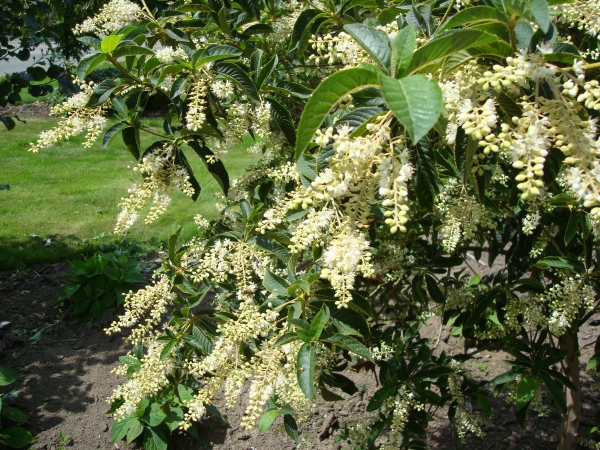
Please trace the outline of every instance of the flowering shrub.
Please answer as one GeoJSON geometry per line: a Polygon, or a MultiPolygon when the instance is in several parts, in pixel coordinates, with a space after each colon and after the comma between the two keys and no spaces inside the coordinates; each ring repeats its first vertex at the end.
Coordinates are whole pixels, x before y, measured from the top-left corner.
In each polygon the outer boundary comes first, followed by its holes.
{"type": "MultiPolygon", "coordinates": [[[[44,134],[31,150],[39,150],[65,137],[85,131],[94,139],[105,110],[114,108],[119,121],[104,133],[104,144],[120,134],[144,178],[123,198],[115,232],[125,233],[148,208],[147,223],[166,210],[174,187],[196,199],[201,189],[186,158],[199,156],[224,190],[219,219],[209,222],[197,216],[198,236],[180,246],[175,235],[170,241],[169,257],[149,287],[125,298],[126,313],[106,330],[111,333],[130,327],[135,350],[117,371],[128,378],[112,397],[117,439],[142,436],[149,448],[164,448],[176,427],[195,433],[194,422],[217,412],[212,404],[221,395],[229,408],[244,394],[246,409],[241,426],[266,431],[281,415],[287,435],[297,440],[297,423],[309,418],[315,395],[334,402],[358,389],[342,372],[351,363],[376,365],[382,387],[371,398],[363,421],[344,433],[356,449],[374,448],[375,439],[384,438],[383,448],[426,448],[422,440],[433,412],[444,405],[461,440],[471,433],[479,437],[491,411],[488,387],[496,394],[506,389],[523,426],[528,409],[543,412],[555,406],[562,415],[559,449],[576,448],[581,407],[577,330],[598,311],[598,255],[594,250],[600,231],[600,142],[596,125],[600,102],[597,24],[588,18],[598,7],[597,0],[548,5],[547,0],[467,3],[438,1],[413,5],[388,1],[266,1],[190,0],[167,3],[155,10],[123,0],[115,0],[76,30],[99,52],[83,58],[76,72],[81,81],[97,66],[108,61],[122,73],[120,77],[82,86],[82,93],[54,112],[66,115],[55,130],[44,134]],[[484,385],[474,383],[462,363],[470,356],[437,354],[418,329],[434,313],[460,338],[502,340],[513,358],[510,370],[484,385]],[[255,140],[249,150],[264,155],[245,175],[231,183],[223,163],[236,142],[249,136],[255,140]],[[159,97],[167,108],[162,131],[145,128],[139,120],[150,97],[159,97]],[[486,253],[488,265],[503,259],[502,268],[483,276],[466,275],[469,252],[478,260],[486,253]],[[140,132],[158,138],[148,149],[140,149],[140,132]],[[212,309],[198,309],[207,292],[215,292],[212,309]]],[[[587,364],[593,370],[600,358],[597,352],[587,364]]]]}

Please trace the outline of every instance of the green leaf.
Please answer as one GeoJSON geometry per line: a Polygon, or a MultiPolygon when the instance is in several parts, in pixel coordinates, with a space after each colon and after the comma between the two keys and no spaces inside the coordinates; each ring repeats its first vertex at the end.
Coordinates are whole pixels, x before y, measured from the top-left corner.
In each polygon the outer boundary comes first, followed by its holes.
{"type": "Polygon", "coordinates": [[[123,35],[110,35],[101,40],[101,48],[102,52],[106,54],[111,52],[116,49],[118,45],[124,37],[123,35]]]}
{"type": "Polygon", "coordinates": [[[263,281],[263,285],[268,291],[280,296],[284,297],[288,297],[290,296],[287,289],[290,285],[286,280],[279,276],[273,273],[267,269],[264,276],[263,281]]]}
{"type": "Polygon", "coordinates": [[[408,69],[408,73],[413,74],[439,62],[443,59],[453,54],[472,47],[479,46],[496,42],[497,38],[493,35],[477,30],[464,29],[453,31],[429,42],[418,49],[414,54],[410,65],[408,69]]]}
{"type": "Polygon", "coordinates": [[[118,82],[112,79],[107,79],[96,85],[88,101],[87,106],[93,107],[98,106],[106,102],[109,98],[112,93],[116,88],[118,86],[118,82]]]}
{"type": "Polygon", "coordinates": [[[112,426],[111,435],[112,433],[112,443],[115,444],[124,439],[132,422],[138,420],[134,417],[126,417],[126,418],[119,420],[113,421],[112,426]]]}
{"type": "Polygon", "coordinates": [[[505,384],[510,382],[515,381],[519,374],[512,372],[506,372],[502,374],[497,376],[486,384],[489,386],[497,386],[495,385],[505,384]]]}
{"type": "Polygon", "coordinates": [[[527,406],[534,396],[538,386],[538,381],[536,377],[532,375],[528,375],[523,377],[519,383],[517,388],[516,399],[516,406],[517,412],[526,406],[527,406]]]}
{"type": "Polygon", "coordinates": [[[127,442],[130,443],[140,435],[141,435],[144,429],[144,427],[140,420],[136,419],[130,423],[127,433],[127,442]]]}
{"type": "Polygon", "coordinates": [[[344,30],[352,36],[371,57],[386,73],[390,73],[390,64],[391,52],[389,38],[378,29],[358,23],[344,25],[344,30]]]}
{"type": "Polygon", "coordinates": [[[548,2],[545,0],[503,0],[502,2],[507,15],[515,14],[532,22],[537,23],[544,33],[546,33],[550,25],[550,19],[548,2]]]}
{"type": "Polygon", "coordinates": [[[0,435],[2,442],[10,447],[15,448],[22,448],[37,441],[28,431],[21,427],[15,426],[0,429],[0,435]]]}
{"type": "Polygon", "coordinates": [[[297,442],[298,440],[298,427],[296,422],[292,415],[288,414],[287,413],[284,417],[284,428],[289,437],[293,439],[293,440],[297,442]]]}
{"type": "Polygon", "coordinates": [[[0,366],[0,386],[6,386],[11,384],[21,377],[22,376],[18,374],[12,370],[7,367],[0,366]]]}
{"type": "Polygon", "coordinates": [[[120,57],[136,55],[150,55],[154,56],[155,54],[153,50],[149,48],[135,45],[127,44],[126,46],[125,44],[118,47],[113,51],[112,56],[116,58],[120,57]]]}
{"type": "Polygon", "coordinates": [[[452,16],[442,25],[438,31],[440,33],[446,30],[466,24],[472,25],[479,22],[483,22],[487,23],[492,22],[500,22],[504,24],[508,24],[508,19],[505,14],[504,14],[497,9],[489,6],[473,6],[462,10],[452,16]]]}
{"type": "Polygon", "coordinates": [[[428,273],[425,277],[428,292],[433,301],[439,304],[445,304],[445,298],[443,293],[439,287],[439,281],[430,275],[428,273]]]}
{"type": "Polygon", "coordinates": [[[270,76],[277,65],[279,61],[277,56],[275,55],[272,59],[267,62],[261,69],[256,79],[256,85],[257,89],[261,89],[264,83],[270,76]]]}
{"type": "Polygon", "coordinates": [[[276,419],[279,415],[279,409],[272,409],[265,412],[261,417],[258,424],[258,430],[260,434],[268,430],[272,425],[276,419]]]}
{"type": "Polygon", "coordinates": [[[177,340],[173,339],[166,344],[161,352],[159,360],[162,361],[166,359],[169,355],[174,346],[177,344],[177,340]]]}
{"type": "Polygon", "coordinates": [[[103,140],[103,148],[106,148],[112,139],[117,134],[124,128],[128,126],[129,125],[125,122],[118,122],[107,130],[104,135],[103,140]]]}
{"type": "Polygon", "coordinates": [[[545,268],[552,267],[552,268],[572,270],[578,272],[583,272],[586,270],[584,265],[578,260],[572,257],[549,256],[542,259],[535,264],[536,267],[545,268]]]}
{"type": "Polygon", "coordinates": [[[396,383],[394,382],[385,385],[376,391],[367,406],[367,412],[372,412],[377,410],[381,408],[386,399],[396,394],[398,389],[396,383]]]}
{"type": "Polygon", "coordinates": [[[297,131],[297,138],[295,154],[295,160],[300,156],[312,140],[315,133],[319,128],[332,108],[346,95],[359,89],[370,86],[378,86],[378,82],[377,75],[367,69],[359,68],[352,68],[337,72],[327,78],[316,88],[303,111],[297,131]]]}
{"type": "Polygon", "coordinates": [[[443,95],[438,83],[422,75],[416,75],[398,80],[381,74],[379,78],[384,99],[394,115],[406,129],[414,145],[421,140],[437,122],[443,107],[443,95]]]}
{"type": "Polygon", "coordinates": [[[375,362],[369,350],[361,343],[356,339],[352,337],[339,334],[328,334],[322,336],[321,340],[330,343],[347,350],[360,356],[374,363],[375,362]]]}
{"type": "Polygon", "coordinates": [[[310,400],[312,400],[314,393],[314,375],[315,353],[315,349],[310,343],[304,343],[299,350],[297,358],[297,377],[299,385],[306,397],[310,400]]]}
{"type": "Polygon", "coordinates": [[[294,341],[298,340],[298,338],[297,333],[291,332],[283,335],[279,338],[277,340],[273,345],[274,348],[283,345],[287,344],[294,341]]]}
{"type": "Polygon", "coordinates": [[[263,249],[273,254],[286,264],[290,257],[286,247],[274,241],[269,239],[262,235],[258,235],[256,238],[256,244],[263,249]]]}
{"type": "Polygon", "coordinates": [[[330,316],[329,310],[327,306],[323,304],[323,308],[319,312],[314,318],[310,326],[310,336],[313,341],[317,341],[321,335],[322,332],[325,325],[328,321],[330,316]]]}
{"type": "Polygon", "coordinates": [[[416,144],[415,159],[415,165],[416,169],[414,177],[415,191],[419,203],[422,207],[429,208],[433,207],[433,203],[441,187],[441,182],[437,170],[434,151],[429,140],[425,137],[416,144]]]}
{"type": "Polygon", "coordinates": [[[545,384],[548,389],[550,395],[556,403],[562,410],[563,412],[567,413],[567,405],[565,397],[561,388],[558,387],[558,386],[551,377],[543,373],[540,373],[539,376],[545,384]]]}
{"type": "Polygon", "coordinates": [[[88,74],[90,73],[107,59],[107,55],[103,53],[99,53],[85,56],[78,64],[76,73],[78,78],[84,81],[88,74]]]}
{"type": "Polygon", "coordinates": [[[192,389],[185,386],[181,384],[180,383],[177,387],[178,394],[180,399],[184,402],[188,402],[192,400],[194,391],[192,389]]]}
{"type": "Polygon", "coordinates": [[[463,328],[470,328],[474,326],[480,319],[491,304],[501,291],[501,288],[495,288],[486,292],[477,300],[475,305],[472,311],[467,320],[463,326],[463,328]]]}
{"type": "Polygon", "coordinates": [[[416,33],[414,28],[411,24],[399,31],[399,32],[392,42],[391,67],[392,76],[399,78],[404,76],[411,62],[416,44],[416,33]]]}
{"type": "Polygon", "coordinates": [[[484,413],[488,418],[491,417],[492,409],[489,400],[485,394],[479,393],[477,395],[477,399],[484,413]]]}
{"type": "Polygon", "coordinates": [[[2,417],[4,417],[16,423],[24,423],[28,421],[28,417],[24,413],[17,409],[5,404],[1,402],[2,397],[0,397],[0,409],[2,417]]]}
{"type": "Polygon", "coordinates": [[[139,161],[140,155],[140,147],[139,130],[135,127],[127,127],[122,130],[122,138],[124,143],[126,147],[135,159],[139,161]]]}
{"type": "Polygon", "coordinates": [[[574,237],[577,233],[579,224],[579,219],[577,211],[570,211],[570,215],[565,234],[564,238],[564,242],[567,247],[569,243],[574,237]]]}
{"type": "Polygon", "coordinates": [[[165,434],[160,430],[155,430],[147,427],[144,431],[144,450],[168,450],[168,440],[165,434]]]}
{"type": "Polygon", "coordinates": [[[257,88],[253,81],[241,67],[235,64],[226,62],[218,62],[212,65],[212,70],[225,76],[239,86],[253,100],[260,101],[260,99],[257,88]]]}
{"type": "Polygon", "coordinates": [[[276,86],[268,86],[267,89],[276,91],[281,93],[287,96],[288,95],[294,97],[305,99],[310,97],[313,91],[305,86],[301,85],[301,84],[283,80],[277,83],[276,86]]]}
{"type": "Polygon", "coordinates": [[[293,119],[289,111],[280,103],[274,99],[270,97],[267,100],[271,107],[270,109],[271,115],[286,137],[286,138],[291,146],[294,146],[296,142],[296,132],[293,119]]]}
{"type": "Polygon", "coordinates": [[[152,403],[150,412],[148,420],[148,424],[152,427],[156,427],[162,423],[168,416],[162,411],[157,403],[152,403]]]}
{"type": "Polygon", "coordinates": [[[589,359],[587,364],[586,366],[586,370],[591,370],[597,367],[600,363],[600,351],[598,351],[589,359]]]}
{"type": "Polygon", "coordinates": [[[228,173],[222,161],[218,160],[215,162],[209,162],[207,158],[215,155],[204,143],[201,144],[197,141],[193,140],[186,143],[195,151],[198,156],[200,156],[209,172],[222,188],[224,194],[227,195],[230,185],[228,173]]]}
{"type": "Polygon", "coordinates": [[[177,231],[170,236],[168,240],[168,251],[169,261],[174,262],[175,260],[176,253],[177,247],[177,242],[182,229],[182,227],[179,227],[177,231]]]}

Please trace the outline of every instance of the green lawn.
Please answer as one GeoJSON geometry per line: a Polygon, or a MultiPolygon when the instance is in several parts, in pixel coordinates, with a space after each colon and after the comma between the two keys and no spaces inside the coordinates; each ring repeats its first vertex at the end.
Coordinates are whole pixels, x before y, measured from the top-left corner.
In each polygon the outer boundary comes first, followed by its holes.
{"type": "MultiPolygon", "coordinates": [[[[29,143],[36,139],[39,132],[54,126],[55,119],[28,119],[26,125],[19,123],[13,131],[0,130],[0,184],[10,184],[11,190],[0,190],[0,270],[13,269],[25,264],[63,260],[90,251],[98,244],[116,242],[120,237],[112,235],[120,199],[127,194],[127,189],[132,183],[141,181],[141,176],[126,168],[135,162],[117,136],[105,150],[98,142],[91,150],[81,147],[82,138],[77,138],[36,154],[28,153],[29,143]],[[43,242],[51,238],[52,244],[46,247],[43,242]]],[[[187,156],[203,189],[196,203],[179,192],[174,192],[172,205],[156,223],[145,225],[142,218],[131,230],[127,238],[147,248],[160,246],[179,226],[183,226],[182,235],[184,239],[191,237],[194,232],[193,216],[199,213],[208,218],[215,217],[215,193],[221,189],[196,155],[191,152],[187,156]]],[[[242,174],[246,166],[257,160],[257,156],[248,154],[240,145],[224,162],[232,179],[242,174]]],[[[159,120],[147,120],[145,125],[159,127],[159,120]]],[[[145,137],[142,144],[149,145],[152,141],[145,137]]]]}

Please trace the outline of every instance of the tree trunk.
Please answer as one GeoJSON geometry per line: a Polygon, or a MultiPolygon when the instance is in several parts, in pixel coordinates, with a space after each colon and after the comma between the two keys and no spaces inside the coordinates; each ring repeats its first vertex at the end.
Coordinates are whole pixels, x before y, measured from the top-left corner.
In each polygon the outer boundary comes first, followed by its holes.
{"type": "Polygon", "coordinates": [[[575,450],[577,445],[577,441],[581,411],[580,374],[580,367],[578,357],[579,344],[576,331],[573,332],[569,331],[559,338],[559,345],[562,350],[566,350],[567,354],[564,361],[564,374],[573,384],[577,388],[577,392],[566,387],[566,392],[567,412],[562,415],[562,421],[558,444],[558,450],[575,450]]]}

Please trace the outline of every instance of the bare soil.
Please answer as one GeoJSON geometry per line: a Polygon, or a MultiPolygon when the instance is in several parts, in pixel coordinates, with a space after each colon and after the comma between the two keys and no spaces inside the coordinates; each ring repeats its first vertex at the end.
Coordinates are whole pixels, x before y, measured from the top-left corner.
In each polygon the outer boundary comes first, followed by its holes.
{"type": "MultiPolygon", "coordinates": [[[[15,405],[28,414],[30,419],[28,428],[39,441],[30,448],[56,450],[62,447],[80,449],[120,449],[135,448],[122,442],[115,445],[111,443],[111,417],[105,414],[108,409],[106,399],[123,379],[109,372],[118,364],[118,357],[127,353],[128,347],[120,337],[108,337],[101,329],[111,321],[110,313],[101,319],[101,323],[91,327],[71,321],[55,301],[66,279],[67,264],[50,264],[12,273],[0,273],[0,322],[10,322],[9,326],[0,330],[0,365],[7,366],[24,375],[11,387],[21,390],[15,405]],[[72,440],[68,446],[59,443],[58,438],[61,432],[72,440]],[[41,340],[30,339],[41,330],[41,340]]],[[[199,425],[200,440],[191,440],[177,435],[175,449],[180,450],[281,450],[303,449],[336,450],[346,448],[343,442],[334,442],[346,423],[352,424],[365,414],[366,405],[377,388],[373,374],[348,372],[350,376],[362,390],[344,402],[334,403],[319,401],[311,418],[301,426],[300,442],[296,445],[280,428],[260,435],[256,430],[248,432],[238,427],[245,407],[242,401],[235,410],[224,411],[228,424],[213,417],[206,418],[199,425]]],[[[491,398],[494,413],[485,429],[487,437],[483,440],[471,436],[463,447],[454,436],[445,410],[436,412],[426,440],[434,450],[458,449],[481,450],[504,449],[542,450],[555,448],[559,419],[558,414],[542,419],[530,413],[526,430],[521,430],[514,417],[513,407],[500,398],[491,398]]],[[[476,379],[490,379],[508,369],[503,361],[508,355],[500,350],[471,350],[475,358],[466,364],[476,379]]],[[[581,426],[593,426],[593,418],[600,406],[600,377],[582,372],[584,409],[581,426]]],[[[424,328],[424,335],[440,342],[435,352],[461,353],[464,346],[449,335],[433,318],[424,328]]],[[[582,344],[595,342],[598,328],[585,327],[580,334],[582,344]]],[[[589,346],[583,350],[580,362],[584,368],[593,348],[589,346]]]]}
{"type": "Polygon", "coordinates": [[[16,116],[20,119],[44,117],[49,117],[51,106],[49,102],[38,102],[40,101],[18,105],[9,105],[3,108],[0,107],[0,116],[8,116],[12,117],[16,116]]]}

